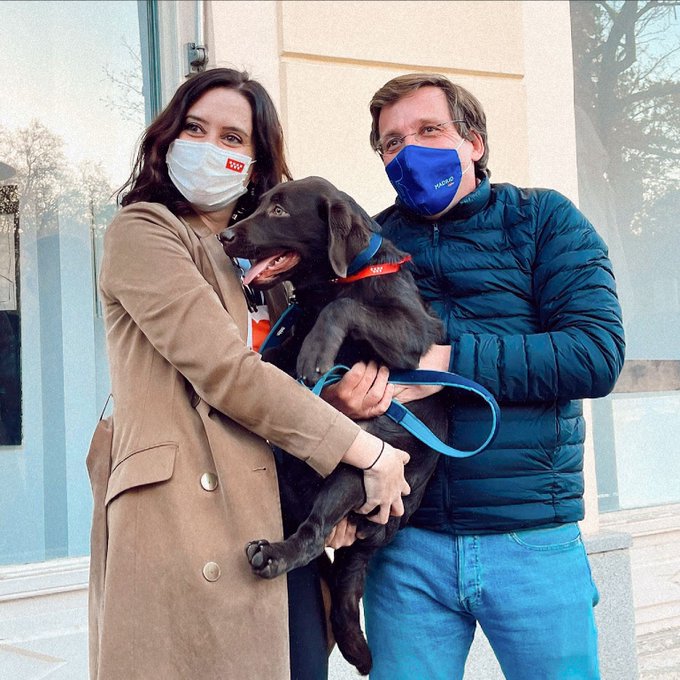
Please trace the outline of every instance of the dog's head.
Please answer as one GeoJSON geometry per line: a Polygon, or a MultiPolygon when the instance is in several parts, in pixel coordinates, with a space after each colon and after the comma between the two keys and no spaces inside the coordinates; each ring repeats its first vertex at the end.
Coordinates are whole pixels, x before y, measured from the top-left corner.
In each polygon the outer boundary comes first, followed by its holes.
{"type": "Polygon", "coordinates": [[[327,280],[335,276],[346,276],[348,267],[357,255],[368,246],[371,233],[378,228],[365,211],[348,195],[340,191],[329,182],[319,177],[310,177],[279,184],[264,194],[256,210],[251,216],[224,230],[219,236],[227,256],[247,258],[255,262],[246,275],[244,282],[257,288],[266,289],[283,280],[290,280],[297,286],[307,282],[327,280]]]}

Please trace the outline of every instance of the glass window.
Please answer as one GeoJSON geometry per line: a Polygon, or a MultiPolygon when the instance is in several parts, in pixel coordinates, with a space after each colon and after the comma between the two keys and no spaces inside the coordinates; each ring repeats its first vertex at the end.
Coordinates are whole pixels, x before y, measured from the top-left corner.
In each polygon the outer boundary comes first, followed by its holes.
{"type": "Polygon", "coordinates": [[[2,2],[0,29],[0,70],[3,94],[0,104],[0,428],[0,564],[29,562],[88,553],[91,496],[84,462],[90,437],[109,392],[103,327],[96,290],[96,277],[103,231],[115,210],[115,191],[130,175],[133,150],[154,102],[153,42],[146,11],[153,3],[131,1],[25,2],[2,2]]]}
{"type": "Polygon", "coordinates": [[[580,205],[609,244],[623,309],[627,343],[626,364],[614,394],[593,404],[593,434],[595,446],[600,509],[604,511],[680,502],[680,424],[677,417],[680,410],[680,272],[678,268],[680,195],[680,13],[669,3],[607,2],[571,2],[580,205]]]}

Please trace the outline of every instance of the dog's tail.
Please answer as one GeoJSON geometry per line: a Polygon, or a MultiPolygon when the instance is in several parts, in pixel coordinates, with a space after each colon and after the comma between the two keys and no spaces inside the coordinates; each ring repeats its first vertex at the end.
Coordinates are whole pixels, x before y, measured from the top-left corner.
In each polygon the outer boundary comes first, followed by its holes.
{"type": "Polygon", "coordinates": [[[357,542],[349,547],[336,550],[332,570],[332,598],[331,621],[334,635],[339,649],[346,660],[357,668],[362,675],[367,675],[372,668],[372,656],[361,627],[359,605],[364,589],[366,572],[369,560],[376,549],[357,542]]]}

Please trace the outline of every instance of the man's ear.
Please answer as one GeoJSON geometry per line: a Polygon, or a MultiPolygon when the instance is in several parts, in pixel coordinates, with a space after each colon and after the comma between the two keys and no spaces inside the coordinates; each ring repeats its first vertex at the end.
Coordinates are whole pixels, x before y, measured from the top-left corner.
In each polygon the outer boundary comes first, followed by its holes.
{"type": "Polygon", "coordinates": [[[335,198],[327,202],[328,214],[328,254],[333,271],[340,277],[345,277],[349,266],[359,253],[368,246],[370,239],[370,231],[368,217],[349,196],[345,198],[335,198]]]}
{"type": "Polygon", "coordinates": [[[471,160],[476,163],[484,154],[485,146],[483,141],[479,134],[473,130],[471,132],[473,139],[469,141],[471,141],[473,148],[471,155],[471,160]]]}

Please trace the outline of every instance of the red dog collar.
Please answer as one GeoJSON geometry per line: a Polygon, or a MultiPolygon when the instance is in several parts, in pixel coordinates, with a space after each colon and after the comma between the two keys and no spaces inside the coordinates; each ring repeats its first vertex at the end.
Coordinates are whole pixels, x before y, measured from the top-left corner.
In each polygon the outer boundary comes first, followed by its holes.
{"type": "Polygon", "coordinates": [[[390,274],[398,272],[403,264],[411,260],[411,256],[408,255],[397,262],[391,263],[384,263],[368,265],[354,274],[350,276],[331,279],[331,283],[339,283],[344,284],[353,282],[361,279],[390,274]]]}

